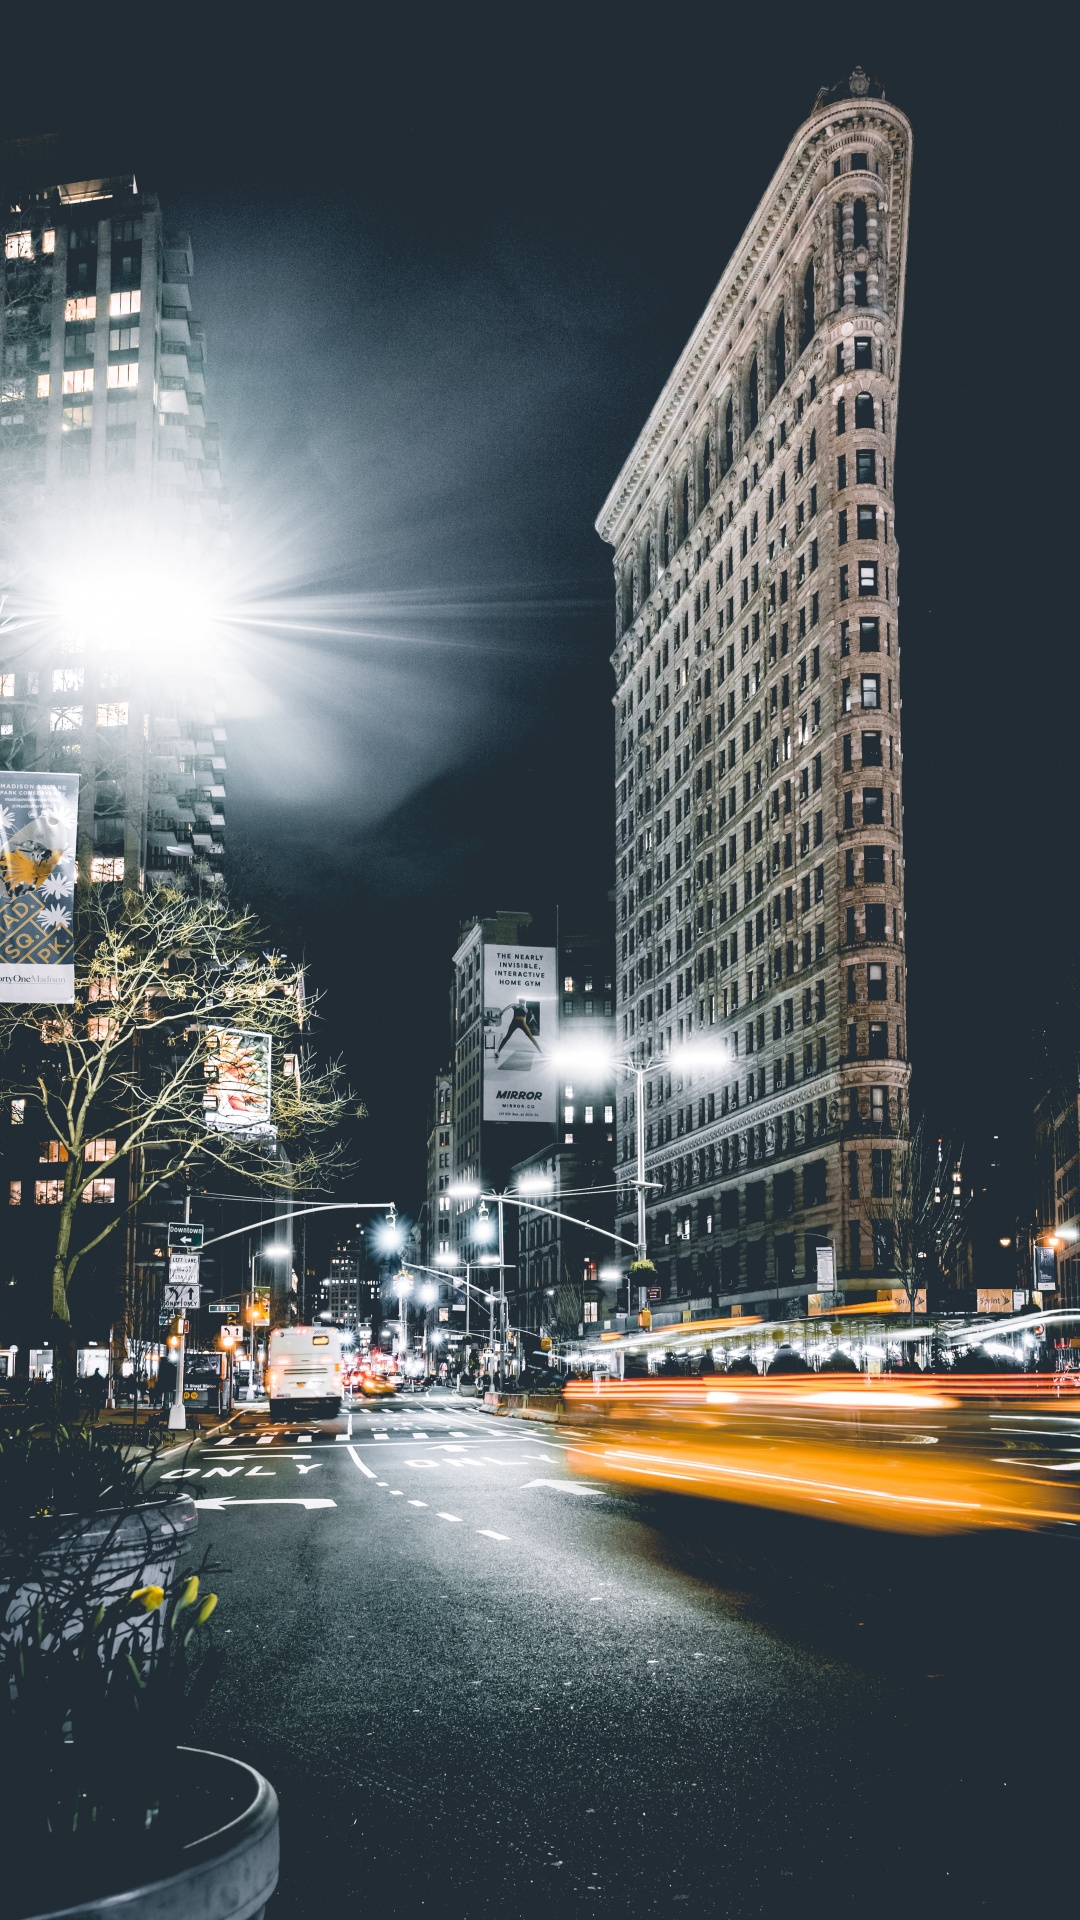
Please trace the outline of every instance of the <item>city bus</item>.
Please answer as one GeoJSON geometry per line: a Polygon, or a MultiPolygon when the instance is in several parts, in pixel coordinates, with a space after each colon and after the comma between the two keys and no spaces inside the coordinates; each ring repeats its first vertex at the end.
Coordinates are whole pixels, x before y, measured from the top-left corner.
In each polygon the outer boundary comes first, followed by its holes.
{"type": "Polygon", "coordinates": [[[302,1404],[306,1408],[316,1407],[321,1414],[334,1415],[340,1411],[343,1381],[343,1364],[341,1340],[337,1330],[329,1327],[295,1326],[274,1329],[270,1332],[266,1376],[270,1418],[276,1420],[288,1418],[290,1409],[302,1404]]]}

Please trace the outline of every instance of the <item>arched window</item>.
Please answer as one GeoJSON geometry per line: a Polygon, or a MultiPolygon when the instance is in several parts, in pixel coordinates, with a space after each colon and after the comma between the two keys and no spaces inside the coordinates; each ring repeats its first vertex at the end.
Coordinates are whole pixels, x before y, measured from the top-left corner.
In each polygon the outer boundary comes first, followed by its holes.
{"type": "Polygon", "coordinates": [[[652,565],[653,557],[651,535],[646,541],[643,556],[641,601],[647,599],[652,590],[652,565]]]}
{"type": "Polygon", "coordinates": [[[690,490],[689,471],[683,474],[680,496],[681,506],[681,516],[680,537],[685,538],[689,532],[690,524],[690,490]]]}
{"type": "Polygon", "coordinates": [[[815,284],[814,263],[812,258],[806,269],[803,284],[803,322],[800,343],[801,348],[805,348],[813,337],[816,328],[815,311],[815,284]]]}
{"type": "Polygon", "coordinates": [[[782,306],[775,322],[774,339],[774,357],[775,385],[777,389],[782,386],[786,377],[786,345],[784,308],[782,306]]]}
{"type": "Polygon", "coordinates": [[[711,498],[711,479],[712,449],[711,434],[707,433],[704,440],[702,452],[702,495],[703,505],[707,505],[711,498]]]}
{"type": "Polygon", "coordinates": [[[855,425],[857,429],[863,428],[870,429],[875,428],[874,403],[872,395],[864,392],[857,395],[855,403],[855,425]]]}
{"type": "Polygon", "coordinates": [[[662,520],[660,554],[661,567],[665,568],[669,565],[671,558],[670,519],[669,508],[665,507],[662,520]]]}
{"type": "Polygon", "coordinates": [[[867,202],[861,198],[855,200],[853,206],[853,230],[854,246],[859,247],[866,247],[868,243],[867,202]]]}
{"type": "Polygon", "coordinates": [[[758,362],[756,354],[751,363],[748,384],[748,418],[750,431],[754,430],[758,424],[759,412],[759,399],[758,362]]]}
{"type": "Polygon", "coordinates": [[[725,471],[729,470],[733,462],[734,446],[733,419],[733,401],[729,399],[725,415],[725,471]]]}

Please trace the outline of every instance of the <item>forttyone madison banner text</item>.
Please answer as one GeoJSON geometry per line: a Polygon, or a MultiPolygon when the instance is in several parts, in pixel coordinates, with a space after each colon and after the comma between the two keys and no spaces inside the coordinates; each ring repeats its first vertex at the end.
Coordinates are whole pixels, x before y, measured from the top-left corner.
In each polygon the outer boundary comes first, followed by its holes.
{"type": "Polygon", "coordinates": [[[556,949],[545,947],[484,945],[483,1086],[483,1116],[485,1121],[554,1124],[556,1117],[556,1072],[553,1055],[557,1039],[556,949]]]}
{"type": "Polygon", "coordinates": [[[0,1002],[72,1003],[74,999],[73,909],[75,890],[75,848],[78,796],[78,774],[42,774],[0,771],[0,1002]]]}

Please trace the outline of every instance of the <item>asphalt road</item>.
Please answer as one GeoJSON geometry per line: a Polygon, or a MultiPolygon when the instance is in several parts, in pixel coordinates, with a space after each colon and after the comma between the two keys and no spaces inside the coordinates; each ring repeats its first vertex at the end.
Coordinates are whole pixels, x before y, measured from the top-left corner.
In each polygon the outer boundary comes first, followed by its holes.
{"type": "Polygon", "coordinates": [[[530,1914],[1017,1913],[1074,1882],[1076,1551],[1072,1538],[917,1542],[694,1502],[619,1497],[567,1477],[558,1435],[493,1416],[445,1394],[359,1407],[338,1421],[270,1427],[265,1412],[247,1415],[227,1436],[165,1466],[200,1500],[199,1548],[212,1550],[227,1664],[197,1737],[260,1766],[282,1798],[283,1879],[267,1920],[346,1914],[530,1914]]]}

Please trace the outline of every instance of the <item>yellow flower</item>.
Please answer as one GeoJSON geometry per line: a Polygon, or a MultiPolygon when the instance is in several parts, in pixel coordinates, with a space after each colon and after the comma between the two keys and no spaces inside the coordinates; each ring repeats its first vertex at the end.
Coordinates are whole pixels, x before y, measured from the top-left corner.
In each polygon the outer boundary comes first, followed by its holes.
{"type": "Polygon", "coordinates": [[[214,1593],[210,1593],[205,1597],[200,1606],[194,1624],[200,1628],[209,1618],[218,1604],[218,1596],[214,1593]]]}
{"type": "Polygon", "coordinates": [[[163,1603],[165,1596],[165,1590],[160,1586],[151,1584],[140,1588],[133,1591],[130,1597],[132,1601],[141,1601],[145,1610],[149,1613],[156,1611],[163,1603]]]}
{"type": "Polygon", "coordinates": [[[178,1600],[176,1609],[177,1613],[193,1605],[198,1596],[199,1588],[199,1580],[197,1576],[191,1575],[186,1582],[178,1600]]]}

